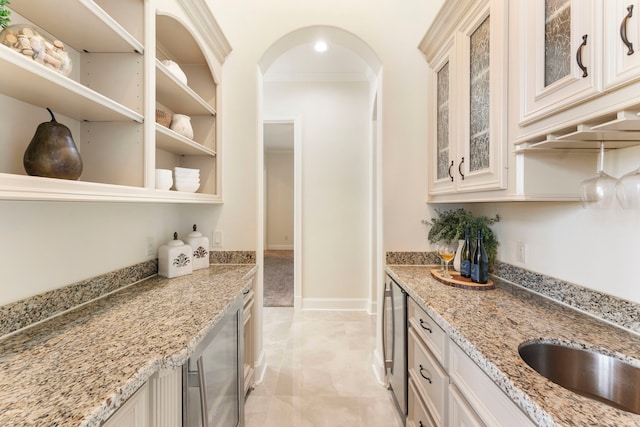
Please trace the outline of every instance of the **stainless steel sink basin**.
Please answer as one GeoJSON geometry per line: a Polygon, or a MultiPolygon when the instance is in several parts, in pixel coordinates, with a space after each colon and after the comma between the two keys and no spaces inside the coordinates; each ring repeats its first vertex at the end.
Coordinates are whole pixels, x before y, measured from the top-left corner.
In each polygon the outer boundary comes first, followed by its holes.
{"type": "Polygon", "coordinates": [[[542,342],[527,342],[520,345],[519,352],[522,359],[537,372],[553,382],[580,395],[596,400],[625,411],[640,414],[640,369],[615,357],[600,353],[557,344],[542,342]]]}

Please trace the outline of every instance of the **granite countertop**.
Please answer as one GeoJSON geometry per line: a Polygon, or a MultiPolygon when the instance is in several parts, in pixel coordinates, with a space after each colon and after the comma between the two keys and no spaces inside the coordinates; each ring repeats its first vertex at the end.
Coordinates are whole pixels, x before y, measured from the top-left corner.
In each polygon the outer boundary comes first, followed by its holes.
{"type": "Polygon", "coordinates": [[[496,289],[482,291],[461,289],[442,284],[431,277],[430,269],[434,267],[388,265],[386,270],[475,362],[534,422],[541,426],[627,426],[640,425],[640,416],[616,409],[602,403],[580,396],[557,385],[538,374],[519,357],[518,348],[522,342],[541,339],[553,342],[562,342],[585,348],[599,349],[637,365],[640,358],[640,337],[632,333],[503,281],[496,279],[496,289]]]}
{"type": "Polygon", "coordinates": [[[9,336],[0,341],[0,426],[98,426],[155,373],[162,369],[177,369],[188,359],[197,344],[224,314],[231,304],[247,287],[256,269],[255,265],[213,265],[207,269],[197,270],[193,274],[171,279],[155,277],[133,285],[62,315],[9,336]]]}

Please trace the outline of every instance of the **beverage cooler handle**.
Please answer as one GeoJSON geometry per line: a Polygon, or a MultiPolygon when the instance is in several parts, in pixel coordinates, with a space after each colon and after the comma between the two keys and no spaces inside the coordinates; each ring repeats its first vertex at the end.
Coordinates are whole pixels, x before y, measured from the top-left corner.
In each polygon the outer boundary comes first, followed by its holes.
{"type": "Polygon", "coordinates": [[[201,414],[202,427],[207,427],[208,419],[208,414],[206,394],[205,379],[203,374],[204,372],[204,368],[203,364],[202,357],[201,355],[197,360],[197,371],[199,394],[200,398],[201,414]]]}
{"type": "Polygon", "coordinates": [[[382,335],[383,359],[385,370],[392,367],[393,360],[387,358],[387,343],[388,339],[387,334],[387,326],[386,324],[388,320],[387,313],[387,308],[388,300],[391,296],[391,289],[387,289],[385,283],[385,287],[383,295],[382,318],[382,335]]]}

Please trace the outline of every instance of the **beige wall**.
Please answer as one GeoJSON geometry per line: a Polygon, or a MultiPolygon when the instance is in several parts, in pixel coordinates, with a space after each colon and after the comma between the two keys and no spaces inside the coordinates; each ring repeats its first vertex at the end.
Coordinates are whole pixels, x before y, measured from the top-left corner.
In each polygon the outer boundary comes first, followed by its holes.
{"type": "Polygon", "coordinates": [[[294,234],[294,160],[293,151],[266,151],[265,157],[266,191],[265,197],[266,205],[266,236],[265,249],[293,250],[294,234]]]}

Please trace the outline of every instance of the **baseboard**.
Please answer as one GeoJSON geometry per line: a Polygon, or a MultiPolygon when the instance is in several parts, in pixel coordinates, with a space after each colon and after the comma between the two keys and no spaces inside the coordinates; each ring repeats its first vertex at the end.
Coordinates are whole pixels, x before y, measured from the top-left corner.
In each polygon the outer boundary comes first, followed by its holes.
{"type": "Polygon", "coordinates": [[[354,299],[340,298],[302,298],[302,310],[315,310],[338,311],[368,311],[368,299],[360,299],[352,298],[354,299]]]}
{"type": "Polygon", "coordinates": [[[388,384],[386,376],[386,371],[383,359],[377,349],[373,353],[373,362],[372,367],[375,376],[378,381],[381,385],[387,386],[388,384]]]}
{"type": "Polygon", "coordinates": [[[281,245],[269,244],[271,245],[267,245],[266,250],[294,250],[294,246],[292,244],[290,245],[281,245]]]}

